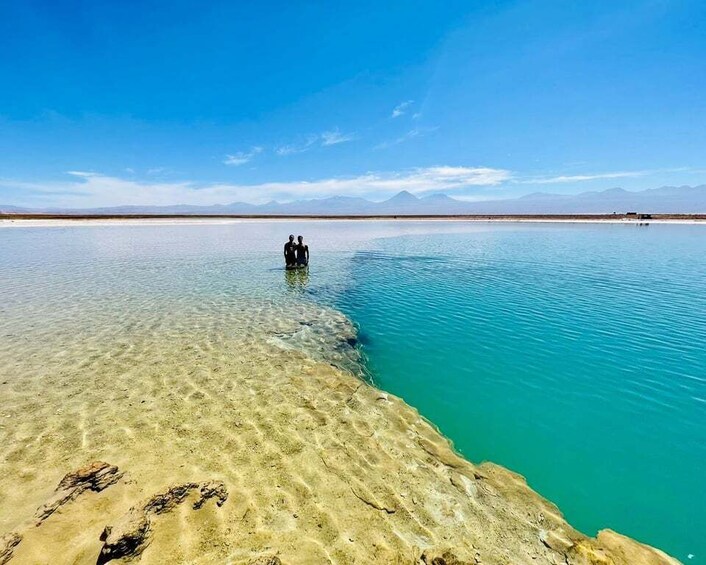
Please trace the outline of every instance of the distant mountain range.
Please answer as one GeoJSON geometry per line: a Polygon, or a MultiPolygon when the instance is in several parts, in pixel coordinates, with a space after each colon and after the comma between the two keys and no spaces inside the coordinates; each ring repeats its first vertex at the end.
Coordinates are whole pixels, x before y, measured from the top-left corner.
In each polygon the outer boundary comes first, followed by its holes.
{"type": "Polygon", "coordinates": [[[224,205],[202,206],[184,205],[162,206],[123,206],[87,209],[62,209],[58,208],[34,209],[0,205],[0,213],[33,213],[79,215],[318,215],[326,216],[409,215],[562,214],[604,214],[634,212],[659,214],[706,214],[706,184],[694,187],[687,186],[673,187],[668,186],[640,191],[629,191],[619,188],[569,195],[535,193],[513,199],[468,202],[454,199],[444,194],[436,194],[419,198],[406,191],[402,191],[390,199],[380,202],[369,201],[363,198],[338,196],[322,199],[305,200],[283,203],[274,201],[260,205],[256,205],[238,202],[224,205]]]}

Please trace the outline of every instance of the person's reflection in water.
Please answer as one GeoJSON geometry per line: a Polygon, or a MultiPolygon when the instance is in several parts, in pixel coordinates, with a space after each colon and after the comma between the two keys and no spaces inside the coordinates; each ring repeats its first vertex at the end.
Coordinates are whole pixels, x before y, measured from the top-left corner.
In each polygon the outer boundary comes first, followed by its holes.
{"type": "Polygon", "coordinates": [[[291,269],[285,270],[285,280],[290,290],[299,292],[303,292],[309,281],[309,274],[307,268],[299,268],[295,269],[291,269]]]}

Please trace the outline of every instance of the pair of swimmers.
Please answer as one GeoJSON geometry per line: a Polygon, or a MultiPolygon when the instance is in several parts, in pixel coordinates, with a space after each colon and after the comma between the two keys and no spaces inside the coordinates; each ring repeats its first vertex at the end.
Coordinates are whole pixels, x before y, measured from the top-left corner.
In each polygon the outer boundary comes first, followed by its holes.
{"type": "Polygon", "coordinates": [[[309,261],[309,250],[308,245],[304,244],[303,240],[303,236],[299,235],[295,244],[294,235],[290,235],[288,241],[284,246],[284,255],[286,268],[302,268],[307,266],[309,261]]]}

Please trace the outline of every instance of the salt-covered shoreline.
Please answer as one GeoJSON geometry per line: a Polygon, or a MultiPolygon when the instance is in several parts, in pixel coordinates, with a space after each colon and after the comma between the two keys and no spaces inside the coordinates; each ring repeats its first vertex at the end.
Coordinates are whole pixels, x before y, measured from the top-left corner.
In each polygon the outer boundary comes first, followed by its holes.
{"type": "Polygon", "coordinates": [[[342,217],[327,216],[323,217],[281,217],[273,216],[265,218],[206,218],[202,217],[186,218],[82,218],[70,219],[66,218],[56,219],[16,219],[0,218],[0,228],[95,226],[122,226],[197,225],[210,224],[217,225],[240,223],[289,222],[300,220],[318,222],[423,222],[482,223],[534,223],[581,224],[613,224],[643,226],[653,224],[688,225],[706,225],[706,219],[626,219],[622,218],[614,219],[602,217],[593,219],[581,218],[572,219],[562,218],[497,217],[493,218],[445,217],[342,217]]]}

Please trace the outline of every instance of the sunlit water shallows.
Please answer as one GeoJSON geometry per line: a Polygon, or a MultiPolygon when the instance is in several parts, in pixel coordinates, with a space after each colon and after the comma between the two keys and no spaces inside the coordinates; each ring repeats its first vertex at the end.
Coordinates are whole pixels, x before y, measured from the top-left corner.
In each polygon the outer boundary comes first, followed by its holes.
{"type": "Polygon", "coordinates": [[[0,486],[0,534],[12,527],[23,493],[11,485],[38,480],[42,466],[74,463],[70,453],[92,444],[141,440],[140,429],[171,437],[179,450],[179,438],[188,432],[176,422],[155,431],[149,410],[134,412],[132,427],[123,429],[119,410],[148,403],[150,410],[178,411],[180,404],[158,401],[150,388],[140,383],[141,374],[156,374],[196,411],[200,399],[199,371],[217,371],[220,363],[250,363],[262,368],[262,380],[286,369],[275,352],[287,350],[371,377],[378,386],[403,397],[437,425],[471,461],[492,460],[525,475],[532,486],[559,506],[571,523],[588,534],[606,526],[666,550],[684,561],[706,563],[706,226],[677,226],[336,222],[251,222],[215,224],[0,228],[0,463],[5,481],[0,486]],[[290,232],[306,234],[313,252],[309,273],[286,273],[281,267],[281,247],[290,232]],[[113,397],[84,391],[123,378],[113,397]],[[353,347],[352,327],[341,311],[359,327],[359,348],[353,347]],[[108,419],[113,427],[97,429],[95,422],[108,419]]]}

